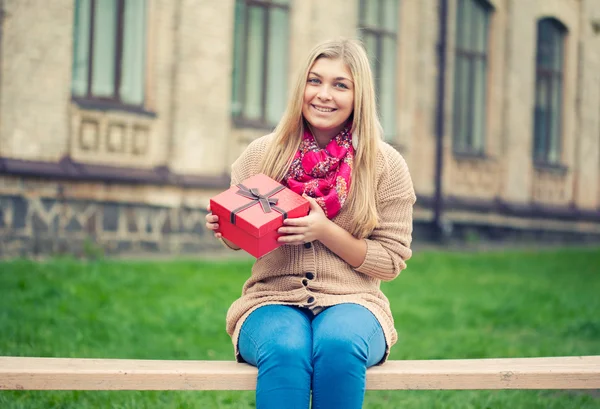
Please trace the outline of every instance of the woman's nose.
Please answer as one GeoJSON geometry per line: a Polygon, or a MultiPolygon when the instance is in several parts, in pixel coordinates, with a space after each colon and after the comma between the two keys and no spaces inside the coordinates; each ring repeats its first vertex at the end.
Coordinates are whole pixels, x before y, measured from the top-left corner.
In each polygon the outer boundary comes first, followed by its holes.
{"type": "Polygon", "coordinates": [[[317,97],[321,100],[326,101],[331,99],[331,95],[327,86],[322,86],[319,91],[317,95],[317,97]]]}

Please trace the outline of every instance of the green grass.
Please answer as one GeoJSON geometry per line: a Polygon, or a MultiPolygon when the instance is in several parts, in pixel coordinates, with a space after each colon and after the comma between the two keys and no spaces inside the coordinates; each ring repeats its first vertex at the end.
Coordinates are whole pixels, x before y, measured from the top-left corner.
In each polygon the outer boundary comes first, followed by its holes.
{"type": "MultiPolygon", "coordinates": [[[[233,359],[231,342],[224,329],[226,312],[231,302],[239,296],[242,285],[249,273],[250,262],[151,261],[141,262],[119,261],[83,262],[66,259],[44,262],[21,260],[0,262],[0,355],[161,359],[233,359]]],[[[391,359],[415,359],[600,355],[600,251],[596,249],[566,249],[540,252],[517,252],[472,254],[425,252],[416,254],[399,278],[381,286],[391,301],[400,340],[392,350],[391,359]]],[[[58,408],[62,409],[87,408],[255,408],[253,392],[137,392],[1,391],[0,409],[58,408]]],[[[560,391],[367,391],[364,408],[377,408],[600,408],[598,394],[560,391]]]]}

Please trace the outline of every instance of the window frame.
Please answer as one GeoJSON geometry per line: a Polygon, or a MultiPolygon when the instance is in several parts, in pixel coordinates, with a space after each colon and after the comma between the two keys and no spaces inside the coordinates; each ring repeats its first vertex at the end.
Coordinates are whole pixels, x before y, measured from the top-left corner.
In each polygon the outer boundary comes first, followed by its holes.
{"type": "MultiPolygon", "coordinates": [[[[384,63],[388,61],[386,58],[382,58],[384,38],[392,39],[397,49],[399,38],[399,24],[396,24],[395,31],[385,28],[385,13],[384,0],[359,0],[359,7],[358,31],[363,43],[366,49],[365,35],[374,37],[376,46],[376,50],[367,50],[367,52],[375,56],[374,60],[370,61],[373,74],[373,78],[377,104],[377,110],[379,114],[381,123],[383,122],[382,111],[379,104],[380,98],[382,94],[381,89],[381,80],[384,63]],[[366,11],[367,1],[377,1],[378,5],[377,26],[372,26],[366,21],[367,15],[366,11]]],[[[398,132],[397,128],[398,124],[394,115],[394,128],[392,132],[386,133],[386,129],[383,135],[386,140],[391,141],[395,139],[398,132]]],[[[396,94],[396,86],[398,82],[398,56],[396,51],[393,57],[393,62],[395,70],[394,95],[396,94]]],[[[400,0],[394,0],[396,14],[401,9],[400,0]]],[[[394,101],[394,109],[397,109],[398,102],[397,97],[394,101]]],[[[398,23],[398,19],[394,20],[398,23]]]]}
{"type": "Polygon", "coordinates": [[[240,1],[244,3],[244,13],[243,17],[244,25],[244,42],[241,51],[237,50],[236,37],[237,32],[234,26],[234,32],[233,63],[235,64],[237,52],[241,52],[241,65],[238,72],[235,71],[235,66],[232,74],[232,78],[235,82],[235,75],[239,76],[238,89],[235,89],[236,84],[232,83],[231,104],[239,101],[241,105],[240,113],[235,113],[232,108],[230,111],[233,124],[237,127],[241,128],[272,129],[277,123],[271,123],[267,118],[268,88],[268,65],[270,49],[269,44],[271,25],[271,10],[275,8],[285,11],[289,20],[290,14],[291,6],[289,1],[282,2],[281,0],[235,0],[234,8],[237,8],[240,1]],[[260,90],[261,94],[260,99],[260,119],[251,119],[244,117],[244,107],[247,94],[247,87],[242,84],[247,75],[248,63],[248,51],[250,11],[251,7],[259,7],[263,13],[264,19],[264,33],[262,46],[264,51],[262,57],[262,73],[260,90]],[[237,92],[237,98],[234,98],[234,92],[237,92]]]}
{"type": "Polygon", "coordinates": [[[532,155],[534,164],[538,167],[561,167],[563,146],[564,102],[564,84],[565,54],[568,29],[561,21],[554,17],[544,17],[537,20],[536,29],[536,54],[533,120],[533,138],[532,155]],[[542,135],[542,129],[538,129],[538,122],[536,117],[539,104],[538,91],[544,81],[547,87],[545,103],[550,112],[546,119],[546,132],[542,135]],[[549,67],[542,62],[542,49],[548,46],[552,47],[551,53],[560,52],[560,67],[549,67]],[[548,28],[552,30],[552,34],[547,38],[541,38],[542,24],[548,24],[548,28]],[[559,91],[558,107],[552,103],[553,89],[556,85],[559,91]],[[538,155],[539,146],[542,142],[544,146],[544,151],[538,155]],[[555,118],[558,122],[557,129],[553,129],[552,123],[555,118]],[[553,41],[558,36],[559,42],[542,42],[549,39],[553,41]],[[556,160],[550,159],[555,148],[556,160]],[[557,132],[556,138],[553,137],[553,132],[557,132]],[[558,114],[558,118],[553,117],[558,114]]]}
{"type": "Polygon", "coordinates": [[[453,102],[452,117],[452,149],[455,156],[470,156],[485,157],[486,145],[489,93],[489,78],[490,44],[492,21],[495,10],[494,6],[487,0],[457,0],[455,24],[453,69],[454,71],[452,104],[453,102]],[[472,14],[468,23],[470,34],[471,44],[466,45],[459,42],[460,32],[458,28],[465,21],[460,19],[460,6],[468,1],[472,3],[470,7],[482,10],[486,19],[484,23],[484,33],[478,32],[479,26],[478,21],[472,14]],[[475,71],[478,63],[483,64],[482,92],[484,105],[481,110],[482,135],[477,137],[474,130],[475,126],[476,97],[475,71]],[[468,78],[473,79],[468,84],[467,90],[466,101],[462,101],[457,90],[463,83],[464,79],[458,77],[459,73],[458,65],[461,61],[467,64],[468,78]],[[485,36],[484,51],[476,50],[477,46],[471,43],[481,35],[485,36]],[[464,146],[459,146],[460,138],[466,126],[467,130],[464,139],[464,146]],[[466,109],[466,125],[460,120],[464,113],[461,109],[466,109]]]}
{"type": "MultiPolygon", "coordinates": [[[[143,114],[149,116],[155,116],[155,114],[145,109],[147,98],[145,84],[147,77],[147,71],[145,68],[143,73],[144,95],[141,104],[132,104],[123,102],[120,95],[120,90],[122,78],[123,64],[125,4],[126,0],[116,0],[116,18],[115,51],[113,93],[111,97],[107,97],[95,96],[92,92],[94,69],[93,70],[94,58],[94,38],[96,14],[96,6],[100,0],[90,0],[88,44],[87,73],[87,88],[84,96],[74,95],[71,89],[71,100],[79,106],[86,109],[101,110],[116,110],[143,114]]],[[[146,25],[148,20],[148,9],[147,0],[143,0],[145,5],[144,9],[146,25]]],[[[147,30],[144,34],[144,47],[147,47],[147,30]]],[[[143,62],[144,66],[146,66],[146,61],[143,62]]]]}

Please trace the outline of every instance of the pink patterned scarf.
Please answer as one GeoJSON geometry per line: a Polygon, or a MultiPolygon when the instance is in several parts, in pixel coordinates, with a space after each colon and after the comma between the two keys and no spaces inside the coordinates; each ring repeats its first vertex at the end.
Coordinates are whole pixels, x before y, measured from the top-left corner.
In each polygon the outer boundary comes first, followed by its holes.
{"type": "Polygon", "coordinates": [[[318,144],[309,130],[305,129],[302,141],[287,173],[283,180],[284,184],[293,191],[301,195],[305,194],[315,199],[330,220],[335,217],[341,209],[347,198],[351,182],[351,174],[354,156],[354,150],[351,140],[350,125],[349,125],[330,141],[324,149],[319,148],[318,144]]]}

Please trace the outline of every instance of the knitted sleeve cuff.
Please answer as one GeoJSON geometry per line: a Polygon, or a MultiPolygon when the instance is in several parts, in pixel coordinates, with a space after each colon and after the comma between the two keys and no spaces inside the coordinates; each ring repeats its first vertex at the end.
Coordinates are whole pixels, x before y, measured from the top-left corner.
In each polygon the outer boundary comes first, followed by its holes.
{"type": "Polygon", "coordinates": [[[386,281],[394,279],[399,273],[400,269],[396,268],[391,256],[385,248],[381,244],[376,241],[368,239],[364,239],[367,245],[367,250],[365,258],[362,264],[354,270],[381,280],[386,281]]]}
{"type": "Polygon", "coordinates": [[[231,250],[236,251],[240,250],[240,248],[233,248],[228,245],[223,238],[221,238],[217,239],[221,242],[224,247],[231,250]]]}

